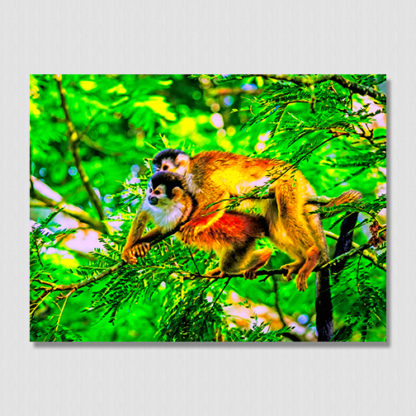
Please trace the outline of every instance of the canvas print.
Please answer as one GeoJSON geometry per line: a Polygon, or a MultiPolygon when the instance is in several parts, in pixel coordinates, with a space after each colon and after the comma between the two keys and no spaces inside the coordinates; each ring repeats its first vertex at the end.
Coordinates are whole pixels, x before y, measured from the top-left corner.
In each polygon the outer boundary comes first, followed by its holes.
{"type": "Polygon", "coordinates": [[[386,318],[386,76],[382,74],[333,74],[53,75],[30,75],[30,341],[39,342],[383,342],[387,341],[386,318]]]}

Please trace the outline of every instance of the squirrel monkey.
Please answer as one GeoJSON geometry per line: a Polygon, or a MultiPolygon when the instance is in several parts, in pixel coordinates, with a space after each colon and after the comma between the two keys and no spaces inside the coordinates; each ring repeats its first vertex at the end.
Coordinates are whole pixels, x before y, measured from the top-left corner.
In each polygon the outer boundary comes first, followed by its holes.
{"type": "MultiPolygon", "coordinates": [[[[185,152],[173,149],[164,149],[153,158],[153,171],[171,171],[183,176],[188,190],[193,194],[198,204],[189,222],[182,227],[182,237],[186,243],[203,231],[207,230],[223,216],[230,197],[241,196],[257,187],[261,187],[269,183],[269,194],[274,198],[255,201],[260,207],[267,224],[268,236],[275,245],[296,261],[283,266],[288,281],[297,273],[297,290],[304,291],[307,287],[307,279],[315,267],[326,263],[329,259],[327,246],[319,214],[310,214],[317,209],[317,205],[308,202],[317,196],[312,187],[300,171],[283,161],[272,159],[251,158],[246,156],[231,153],[216,151],[201,152],[193,157],[188,156],[185,152]]],[[[348,202],[355,199],[344,198],[341,202],[348,202]]]]}
{"type": "MultiPolygon", "coordinates": [[[[131,264],[137,263],[136,255],[143,258],[150,249],[150,242],[172,230],[189,220],[197,210],[196,201],[187,190],[182,176],[169,172],[160,172],[152,175],[146,193],[146,197],[136,215],[129,233],[122,255],[123,260],[131,264]],[[150,219],[158,226],[142,237],[143,230],[150,219]]],[[[220,259],[219,268],[211,270],[208,274],[212,276],[221,276],[225,274],[243,274],[245,278],[252,279],[256,276],[256,271],[267,263],[271,255],[271,250],[267,248],[255,251],[255,240],[267,235],[267,224],[262,216],[229,211],[225,213],[208,227],[193,235],[185,242],[207,251],[214,250],[220,259]]],[[[182,240],[182,233],[177,231],[177,236],[182,240]]]]}

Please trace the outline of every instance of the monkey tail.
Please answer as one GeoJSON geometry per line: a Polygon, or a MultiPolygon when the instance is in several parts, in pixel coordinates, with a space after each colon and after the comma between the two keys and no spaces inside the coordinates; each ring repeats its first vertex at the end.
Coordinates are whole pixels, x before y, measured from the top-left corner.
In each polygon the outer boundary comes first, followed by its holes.
{"type": "Polygon", "coordinates": [[[330,200],[325,206],[326,207],[332,207],[347,203],[353,202],[362,198],[362,194],[358,191],[352,190],[350,190],[343,193],[337,197],[330,200]]]}
{"type": "MultiPolygon", "coordinates": [[[[318,334],[318,341],[330,341],[333,335],[333,325],[332,308],[331,289],[329,275],[329,268],[324,269],[316,272],[316,326],[318,334]]],[[[335,258],[351,250],[353,239],[353,231],[358,217],[358,213],[351,213],[342,221],[340,235],[337,242],[334,256],[335,258]]],[[[332,274],[340,272],[345,264],[346,260],[344,260],[334,265],[331,270],[332,274]]],[[[334,282],[336,283],[335,277],[334,282]]]]}
{"type": "Polygon", "coordinates": [[[325,208],[332,208],[330,211],[321,213],[320,216],[322,218],[327,218],[339,213],[343,211],[335,208],[340,205],[350,203],[362,199],[362,194],[358,191],[353,190],[349,190],[334,198],[330,198],[323,196],[309,198],[307,204],[313,204],[322,206],[325,208]]]}
{"type": "Polygon", "coordinates": [[[316,314],[316,325],[318,336],[318,342],[327,342],[331,340],[333,333],[333,317],[332,306],[331,289],[328,268],[316,272],[316,300],[315,304],[316,314]]]}

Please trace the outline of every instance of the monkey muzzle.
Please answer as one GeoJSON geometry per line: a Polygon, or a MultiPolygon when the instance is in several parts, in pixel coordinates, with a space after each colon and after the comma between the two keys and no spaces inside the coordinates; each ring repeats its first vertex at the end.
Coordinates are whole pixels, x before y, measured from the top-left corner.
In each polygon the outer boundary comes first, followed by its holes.
{"type": "Polygon", "coordinates": [[[152,205],[157,205],[158,201],[158,198],[157,198],[153,196],[149,196],[148,199],[149,203],[152,205]]]}

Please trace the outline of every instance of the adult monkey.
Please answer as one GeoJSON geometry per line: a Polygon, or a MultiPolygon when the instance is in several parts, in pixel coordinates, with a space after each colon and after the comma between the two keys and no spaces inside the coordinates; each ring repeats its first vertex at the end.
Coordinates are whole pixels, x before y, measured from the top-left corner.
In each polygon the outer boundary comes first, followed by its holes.
{"type": "MultiPolygon", "coordinates": [[[[326,263],[329,259],[327,246],[319,214],[310,214],[318,208],[309,202],[317,196],[312,187],[300,171],[286,162],[274,159],[251,158],[246,156],[231,153],[216,151],[203,152],[191,157],[181,150],[165,149],[157,154],[153,160],[154,171],[171,171],[183,176],[189,190],[197,200],[198,206],[190,221],[183,226],[182,233],[184,241],[191,240],[200,232],[210,227],[223,215],[231,197],[241,196],[259,187],[269,184],[269,193],[273,198],[253,201],[260,207],[268,225],[269,237],[277,247],[296,260],[281,267],[287,271],[286,276],[289,281],[297,274],[296,282],[298,290],[303,291],[307,288],[307,279],[315,267],[326,263]]],[[[357,199],[357,194],[353,191],[342,194],[339,198],[343,204],[357,199]]],[[[341,203],[334,200],[332,205],[341,203]]]]}
{"type": "MultiPolygon", "coordinates": [[[[183,176],[170,172],[158,172],[151,177],[146,192],[146,196],[137,212],[122,252],[122,259],[130,264],[137,264],[137,257],[144,257],[151,247],[151,243],[170,232],[175,231],[176,236],[182,240],[182,235],[178,226],[186,222],[191,218],[196,207],[196,202],[192,195],[187,191],[183,176]],[[157,226],[144,236],[142,234],[149,219],[157,226]]],[[[190,239],[186,242],[206,251],[213,250],[219,258],[219,266],[205,274],[221,277],[225,274],[236,275],[242,274],[246,279],[255,279],[257,270],[266,265],[272,253],[269,248],[255,249],[255,240],[267,236],[267,224],[262,216],[231,211],[227,212],[207,229],[198,233],[194,239],[190,239]]]]}

